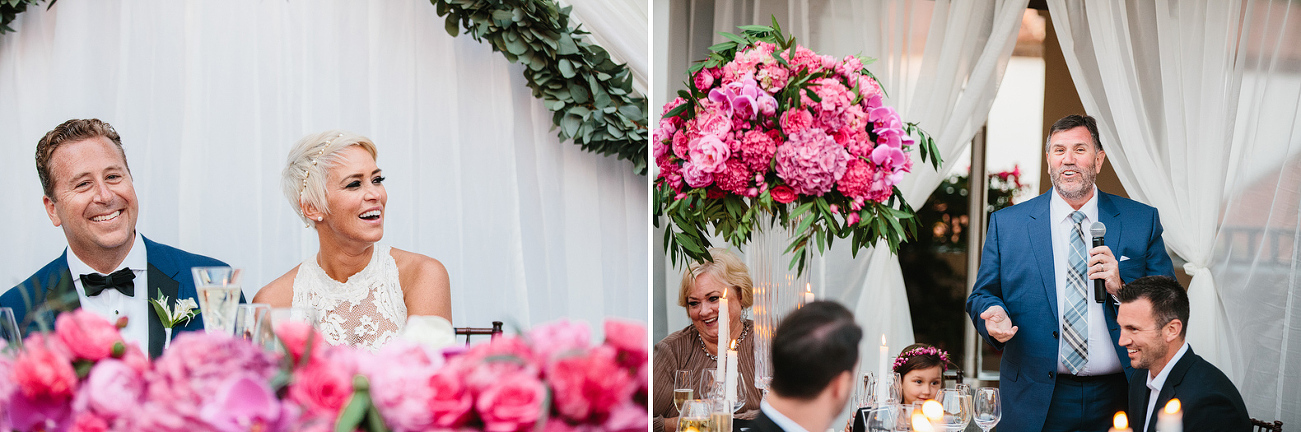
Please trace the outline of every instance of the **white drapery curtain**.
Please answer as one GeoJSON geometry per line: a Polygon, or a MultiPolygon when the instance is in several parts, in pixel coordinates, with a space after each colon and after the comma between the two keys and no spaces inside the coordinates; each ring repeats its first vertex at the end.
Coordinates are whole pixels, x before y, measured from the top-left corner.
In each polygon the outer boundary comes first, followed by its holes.
{"type": "Polygon", "coordinates": [[[583,29],[592,33],[593,40],[609,52],[615,61],[626,64],[632,72],[634,79],[634,88],[642,94],[647,94],[650,63],[648,54],[649,38],[648,0],[557,0],[562,4],[572,5],[571,17],[583,25],[583,29]]]}
{"type": "MultiPolygon", "coordinates": [[[[717,32],[737,32],[736,25],[769,24],[771,15],[801,44],[822,54],[841,56],[857,54],[879,59],[867,67],[878,77],[889,96],[886,103],[895,107],[906,121],[917,122],[934,137],[946,164],[937,172],[918,158],[900,188],[909,202],[919,207],[940,182],[986,119],[1013,48],[1027,1],[834,1],[830,0],[738,1],[675,1],[669,28],[680,34],[671,37],[666,59],[656,59],[669,63],[670,82],[677,86],[659,94],[667,98],[680,87],[688,62],[705,58],[709,44],[725,41],[717,32]]],[[[837,300],[853,310],[865,336],[860,350],[863,368],[875,371],[881,334],[895,352],[914,342],[908,303],[898,259],[884,248],[861,251],[855,260],[843,241],[813,263],[809,270],[816,298],[837,300]]],[[[676,302],[681,270],[670,263],[657,243],[656,256],[666,261],[663,272],[657,271],[655,288],[664,292],[669,332],[689,323],[676,302]]],[[[725,245],[720,239],[711,240],[717,245],[725,245]]]]}
{"type": "Polygon", "coordinates": [[[1105,149],[1129,195],[1160,210],[1166,244],[1192,277],[1188,290],[1192,309],[1186,337],[1193,350],[1219,367],[1237,384],[1253,417],[1301,424],[1301,373],[1295,367],[1301,357],[1301,320],[1299,235],[1298,186],[1301,182],[1301,69],[1295,41],[1301,34],[1301,6],[1289,1],[1170,1],[1112,3],[1048,1],[1068,66],[1087,113],[1098,118],[1105,149]]]}
{"type": "Polygon", "coordinates": [[[306,134],[336,127],[366,135],[376,142],[389,196],[384,243],[442,260],[451,276],[454,325],[483,327],[496,319],[516,328],[565,317],[587,321],[598,335],[602,318],[613,315],[645,322],[648,199],[646,178],[632,173],[628,162],[583,151],[572,143],[559,141],[551,130],[551,113],[532,97],[518,66],[467,36],[450,37],[429,1],[398,2],[303,1],[149,1],[59,2],[51,9],[31,7],[12,26],[18,31],[0,37],[0,176],[8,187],[0,188],[0,245],[0,290],[13,286],[62,252],[67,241],[44,213],[32,156],[39,137],[66,119],[97,117],[113,124],[122,137],[140,202],[139,232],[155,240],[247,268],[245,292],[248,296],[317,251],[315,232],[303,226],[279,190],[279,175],[291,144],[306,134]]]}

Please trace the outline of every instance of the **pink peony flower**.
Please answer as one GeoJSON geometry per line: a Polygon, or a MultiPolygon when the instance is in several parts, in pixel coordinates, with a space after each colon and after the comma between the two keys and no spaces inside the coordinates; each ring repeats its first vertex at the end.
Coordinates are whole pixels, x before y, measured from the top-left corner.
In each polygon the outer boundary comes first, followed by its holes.
{"type": "Polygon", "coordinates": [[[18,393],[30,400],[50,400],[58,402],[65,402],[73,396],[77,383],[77,377],[70,360],[62,351],[61,344],[54,339],[46,338],[35,333],[29,337],[24,345],[25,350],[15,359],[10,372],[10,377],[18,387],[18,393]]]}
{"type": "Polygon", "coordinates": [[[251,375],[239,375],[228,380],[217,391],[214,402],[202,408],[202,418],[217,432],[234,432],[253,431],[276,432],[286,430],[292,422],[293,412],[288,406],[283,406],[264,380],[251,375]]]}
{"type": "Polygon", "coordinates": [[[488,432],[513,432],[532,427],[542,415],[543,403],[546,398],[546,388],[536,377],[528,374],[520,374],[508,376],[501,376],[481,393],[476,404],[476,409],[484,423],[484,430],[488,432]]]}
{"type": "Polygon", "coordinates": [[[701,91],[707,90],[714,84],[714,76],[706,70],[700,70],[693,78],[693,82],[696,88],[701,91]]]}
{"type": "Polygon", "coordinates": [[[799,194],[819,196],[829,191],[844,173],[850,156],[844,148],[835,143],[833,139],[820,129],[807,129],[790,137],[787,144],[779,147],[776,155],[778,175],[799,194]]]}
{"type": "Polygon", "coordinates": [[[691,162],[685,162],[682,166],[682,176],[688,186],[695,188],[702,188],[708,186],[713,183],[714,179],[711,173],[703,170],[691,162]]]}
{"type": "Polygon", "coordinates": [[[446,361],[442,355],[432,354],[421,346],[398,340],[383,347],[371,362],[363,362],[360,367],[370,380],[372,400],[388,425],[396,431],[422,431],[433,427],[433,417],[429,409],[430,400],[435,396],[430,381],[435,372],[443,367],[446,361]]]}
{"type": "Polygon", "coordinates": [[[69,431],[72,432],[105,432],[109,430],[108,422],[104,419],[92,414],[84,413],[76,416],[75,420],[69,431]]]}
{"type": "Polygon", "coordinates": [[[780,118],[780,125],[783,132],[789,136],[802,132],[810,128],[813,122],[813,116],[805,109],[792,109],[783,113],[780,118]]]}
{"type": "Polygon", "coordinates": [[[23,431],[66,431],[73,424],[73,417],[71,408],[66,399],[60,400],[49,397],[31,398],[26,397],[22,392],[17,392],[12,398],[8,407],[10,424],[14,430],[23,431]]]}
{"type": "Polygon", "coordinates": [[[699,135],[705,135],[724,136],[731,131],[732,124],[730,107],[724,106],[706,101],[701,102],[702,109],[694,120],[696,131],[699,135]]]}
{"type": "Polygon", "coordinates": [[[615,406],[622,402],[628,401],[636,389],[636,385],[629,371],[621,368],[616,360],[616,351],[607,345],[595,348],[585,355],[566,358],[552,364],[548,371],[548,377],[555,394],[555,406],[560,415],[573,421],[582,422],[603,422],[615,406]]]}
{"type": "Polygon", "coordinates": [[[144,353],[140,348],[137,342],[127,342],[125,352],[121,359],[124,363],[134,369],[137,373],[144,374],[151,366],[151,362],[149,356],[144,353]]]}
{"type": "Polygon", "coordinates": [[[770,194],[774,201],[785,204],[791,203],[796,200],[798,196],[792,188],[786,185],[780,185],[771,189],[770,194]]]}
{"type": "Polygon", "coordinates": [[[527,338],[536,354],[545,361],[550,361],[559,355],[563,355],[573,351],[578,351],[586,349],[590,343],[590,331],[586,325],[580,322],[573,322],[563,318],[537,327],[527,333],[527,338]]]}
{"type": "Polygon", "coordinates": [[[435,426],[442,428],[458,428],[465,424],[469,417],[473,403],[473,399],[468,389],[458,375],[459,371],[449,367],[441,370],[432,375],[427,382],[432,395],[428,402],[428,411],[435,426]]]}
{"type": "Polygon", "coordinates": [[[673,155],[680,159],[686,159],[689,153],[689,149],[688,145],[691,141],[691,134],[686,130],[679,130],[672,136],[671,148],[673,155]]]}
{"type": "Polygon", "coordinates": [[[660,114],[662,116],[670,111],[683,104],[686,103],[686,99],[681,97],[677,97],[664,105],[660,114]]]}
{"type": "Polygon", "coordinates": [[[211,334],[203,332],[183,332],[173,340],[170,348],[154,362],[152,369],[144,374],[147,385],[144,408],[149,414],[138,413],[136,419],[142,430],[187,430],[174,428],[203,421],[200,414],[200,408],[213,402],[218,389],[225,385],[229,379],[240,374],[250,374],[268,382],[276,371],[276,360],[263,350],[241,339],[235,339],[229,335],[211,334]]]}
{"type": "Polygon", "coordinates": [[[606,344],[618,349],[619,362],[622,366],[632,368],[640,368],[648,359],[647,342],[648,338],[645,326],[637,322],[613,318],[606,318],[604,325],[605,338],[606,344]]]}
{"type": "Polygon", "coordinates": [[[353,377],[356,372],[356,362],[349,351],[342,349],[328,351],[319,357],[315,357],[304,366],[297,369],[294,373],[294,379],[288,390],[287,399],[296,403],[309,412],[331,416],[337,415],[353,394],[353,377]]]}
{"type": "Polygon", "coordinates": [[[274,330],[277,336],[285,346],[286,350],[291,356],[293,363],[297,365],[306,351],[309,339],[312,343],[312,351],[314,355],[328,346],[323,336],[308,323],[294,320],[281,322],[274,330]]]}
{"type": "Polygon", "coordinates": [[[130,415],[140,404],[145,392],[145,382],[142,375],[130,365],[122,361],[113,359],[105,359],[97,363],[91,370],[75,399],[73,406],[79,412],[91,412],[106,420],[112,420],[130,415]]]}
{"type": "Polygon", "coordinates": [[[85,309],[77,309],[73,311],[59,314],[56,320],[55,332],[58,337],[71,351],[75,358],[97,361],[109,357],[115,344],[123,343],[123,339],[115,326],[103,318],[85,309]]]}
{"type": "Polygon", "coordinates": [[[709,173],[718,173],[722,171],[725,162],[730,156],[730,151],[727,144],[723,143],[716,135],[704,135],[688,143],[689,153],[689,161],[700,170],[709,173]]]}
{"type": "Polygon", "coordinates": [[[625,402],[615,407],[611,412],[607,420],[601,425],[602,429],[612,432],[623,431],[627,432],[640,431],[645,431],[649,429],[647,410],[645,406],[641,406],[631,402],[625,402]]]}

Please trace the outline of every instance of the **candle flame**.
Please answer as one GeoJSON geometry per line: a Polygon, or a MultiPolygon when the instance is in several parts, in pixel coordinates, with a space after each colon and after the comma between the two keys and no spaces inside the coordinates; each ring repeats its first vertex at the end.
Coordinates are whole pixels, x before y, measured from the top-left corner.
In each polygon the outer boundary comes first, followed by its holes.
{"type": "Polygon", "coordinates": [[[732,340],[730,344],[730,350],[736,350],[737,346],[737,340],[732,340]]]}
{"type": "Polygon", "coordinates": [[[1173,398],[1165,405],[1164,412],[1167,414],[1175,414],[1181,411],[1181,404],[1178,398],[1173,398]]]}
{"type": "Polygon", "coordinates": [[[806,292],[811,292],[811,283],[806,283],[806,292]]]}
{"type": "Polygon", "coordinates": [[[1114,417],[1113,424],[1114,428],[1118,430],[1127,429],[1128,427],[1128,422],[1127,415],[1122,411],[1116,413],[1114,417]]]}
{"type": "Polygon", "coordinates": [[[942,404],[933,399],[928,399],[923,404],[922,410],[926,417],[932,420],[939,420],[943,419],[944,411],[942,404]]]}
{"type": "Polygon", "coordinates": [[[919,432],[933,432],[933,428],[927,419],[922,413],[918,412],[914,412],[912,416],[912,422],[913,430],[919,432]]]}
{"type": "Polygon", "coordinates": [[[882,346],[886,346],[886,338],[885,334],[882,334],[881,340],[881,344],[882,346]]]}

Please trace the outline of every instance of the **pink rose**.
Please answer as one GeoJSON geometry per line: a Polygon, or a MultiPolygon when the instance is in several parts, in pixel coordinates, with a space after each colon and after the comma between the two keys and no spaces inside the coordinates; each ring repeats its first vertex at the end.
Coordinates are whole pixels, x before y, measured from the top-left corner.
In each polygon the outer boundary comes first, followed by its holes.
{"type": "Polygon", "coordinates": [[[122,360],[106,359],[97,363],[91,370],[74,403],[74,407],[80,412],[92,412],[107,420],[112,420],[130,415],[133,410],[138,407],[145,392],[145,383],[142,375],[122,360]]]}
{"type": "Polygon", "coordinates": [[[427,382],[432,393],[432,397],[428,400],[428,410],[433,419],[433,423],[439,428],[459,428],[467,422],[473,403],[473,398],[459,376],[457,371],[450,368],[445,368],[431,376],[427,382]]]}
{"type": "Polygon", "coordinates": [[[789,136],[800,132],[810,128],[813,122],[813,116],[805,109],[792,109],[783,113],[780,118],[780,126],[783,132],[789,136]]]}
{"type": "Polygon", "coordinates": [[[536,377],[528,374],[521,374],[510,376],[502,376],[480,394],[476,406],[484,425],[484,430],[488,432],[513,432],[532,427],[540,417],[546,397],[546,388],[536,377]]]}
{"type": "Polygon", "coordinates": [[[797,195],[792,188],[786,185],[779,185],[770,189],[770,195],[774,201],[785,204],[791,203],[797,199],[797,195]]]}
{"type": "Polygon", "coordinates": [[[603,422],[615,406],[630,399],[636,385],[629,371],[620,367],[616,360],[616,351],[608,346],[601,346],[594,349],[586,355],[566,358],[556,362],[548,369],[548,377],[555,394],[554,398],[556,409],[563,417],[576,422],[603,422]]]}
{"type": "Polygon", "coordinates": [[[713,75],[704,70],[700,70],[693,78],[693,82],[696,88],[701,91],[708,90],[713,85],[714,79],[713,75]]]}
{"type": "Polygon", "coordinates": [[[65,401],[73,396],[77,383],[77,377],[69,359],[41,341],[54,341],[38,337],[30,337],[24,346],[25,350],[15,359],[9,376],[17,385],[19,393],[32,400],[47,399],[58,401],[65,401]]]}
{"type": "Polygon", "coordinates": [[[77,415],[69,432],[107,432],[109,427],[106,420],[92,414],[85,413],[77,415]]]}
{"type": "Polygon", "coordinates": [[[690,133],[687,130],[683,129],[677,131],[672,138],[671,148],[673,155],[680,159],[686,159],[689,153],[689,149],[688,145],[691,141],[690,133]]]}
{"type": "Polygon", "coordinates": [[[109,357],[115,344],[124,342],[116,327],[105,319],[85,309],[76,310],[60,314],[56,320],[55,332],[59,338],[72,352],[75,357],[95,361],[109,357]]]}
{"type": "Polygon", "coordinates": [[[590,331],[585,324],[578,322],[572,322],[563,318],[556,321],[536,327],[527,333],[527,337],[535,353],[545,361],[550,361],[558,355],[562,355],[572,351],[577,351],[586,349],[590,343],[590,331]]]}
{"type": "Polygon", "coordinates": [[[353,378],[356,366],[344,351],[331,351],[331,358],[327,359],[315,357],[304,366],[295,371],[293,383],[289,386],[288,399],[300,405],[309,412],[320,413],[336,416],[353,394],[353,378]]]}

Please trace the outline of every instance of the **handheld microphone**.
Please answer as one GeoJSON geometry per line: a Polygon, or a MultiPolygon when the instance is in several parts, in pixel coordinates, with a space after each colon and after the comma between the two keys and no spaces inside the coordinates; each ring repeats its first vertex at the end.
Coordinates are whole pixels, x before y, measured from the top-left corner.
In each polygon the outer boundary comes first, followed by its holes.
{"type": "MultiPolygon", "coordinates": [[[[1090,228],[1090,233],[1092,237],[1092,246],[1095,248],[1104,245],[1104,238],[1106,231],[1105,225],[1100,222],[1094,222],[1090,228]]],[[[1105,280],[1101,279],[1094,279],[1094,286],[1095,301],[1098,303],[1104,303],[1106,298],[1105,280]]]]}

